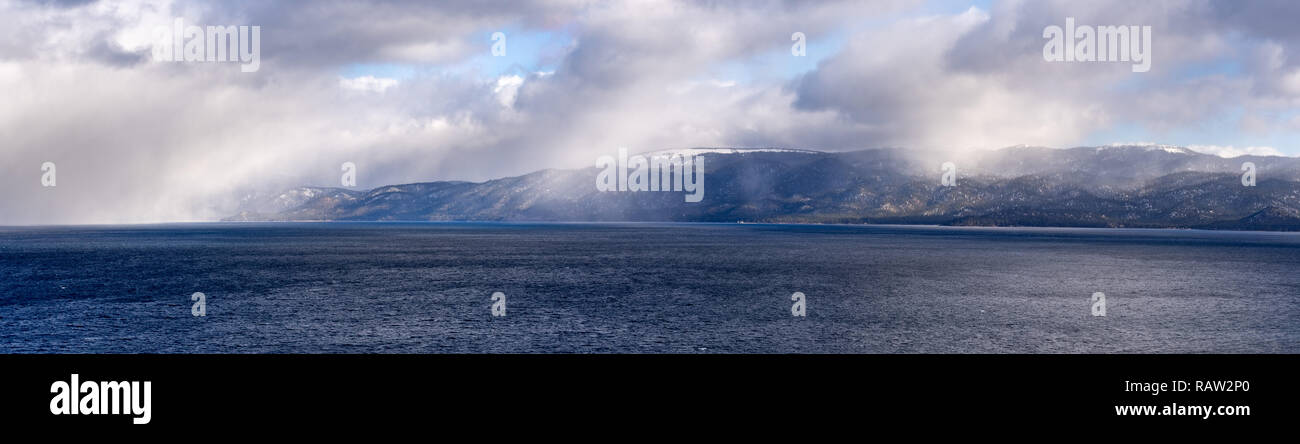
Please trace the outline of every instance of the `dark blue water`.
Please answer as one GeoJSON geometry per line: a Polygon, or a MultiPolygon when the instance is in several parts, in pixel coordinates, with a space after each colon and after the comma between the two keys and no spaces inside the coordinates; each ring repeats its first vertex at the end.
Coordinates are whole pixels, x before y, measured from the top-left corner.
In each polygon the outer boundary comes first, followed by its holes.
{"type": "Polygon", "coordinates": [[[291,224],[203,224],[113,227],[0,228],[0,351],[14,353],[494,352],[1043,353],[1295,353],[1300,352],[1300,234],[1149,230],[1014,229],[854,226],[657,224],[295,223],[291,224]],[[807,294],[807,317],[791,317],[791,293],[807,294]],[[1093,317],[1090,297],[1096,291],[1107,295],[1107,317],[1093,317]],[[207,295],[206,317],[191,316],[192,293],[207,295]],[[507,316],[491,316],[491,294],[505,293],[507,316]]]}

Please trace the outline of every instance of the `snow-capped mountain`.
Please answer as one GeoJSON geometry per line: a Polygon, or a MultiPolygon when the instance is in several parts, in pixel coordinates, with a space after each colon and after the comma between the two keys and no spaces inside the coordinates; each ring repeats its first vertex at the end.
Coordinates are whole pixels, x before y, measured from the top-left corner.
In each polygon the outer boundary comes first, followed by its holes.
{"type": "Polygon", "coordinates": [[[685,203],[680,192],[599,192],[594,184],[599,169],[549,170],[483,182],[437,182],[383,186],[363,192],[336,188],[300,187],[248,205],[230,220],[451,220],[792,222],[1131,227],[1190,227],[1280,230],[1300,230],[1300,159],[1274,156],[1219,157],[1169,145],[1121,144],[1065,149],[1019,146],[975,154],[957,162],[957,184],[951,187],[940,185],[944,155],[895,149],[882,149],[837,153],[789,149],[697,148],[656,152],[704,157],[705,161],[705,191],[702,203],[685,203]],[[1242,186],[1243,163],[1254,164],[1256,186],[1242,186]]]}
{"type": "Polygon", "coordinates": [[[825,154],[819,151],[784,148],[688,148],[684,149],[673,149],[653,151],[639,154],[645,156],[670,156],[674,155],[687,156],[693,156],[707,154],[743,154],[766,153],[791,153],[814,154],[825,154]]]}

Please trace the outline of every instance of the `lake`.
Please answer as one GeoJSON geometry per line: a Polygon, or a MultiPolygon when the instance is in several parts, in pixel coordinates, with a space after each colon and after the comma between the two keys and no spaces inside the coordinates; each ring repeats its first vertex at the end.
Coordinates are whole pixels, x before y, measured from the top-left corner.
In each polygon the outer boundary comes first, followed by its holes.
{"type": "Polygon", "coordinates": [[[0,351],[11,353],[1212,353],[1300,353],[1300,233],[1229,232],[1177,230],[731,224],[393,223],[203,223],[119,226],[0,227],[0,351]],[[804,293],[806,317],[791,316],[794,292],[804,293]],[[1105,294],[1106,316],[1093,316],[1093,293],[1105,294]],[[505,294],[505,316],[493,316],[493,293],[505,294]],[[195,292],[205,294],[205,316],[192,315],[195,292]]]}

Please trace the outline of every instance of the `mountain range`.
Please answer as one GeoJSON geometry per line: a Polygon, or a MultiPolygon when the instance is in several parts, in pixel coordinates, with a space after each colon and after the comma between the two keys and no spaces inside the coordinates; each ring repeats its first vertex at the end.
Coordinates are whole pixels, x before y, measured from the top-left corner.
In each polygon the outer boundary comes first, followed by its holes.
{"type": "Polygon", "coordinates": [[[939,154],[887,148],[835,153],[788,149],[697,148],[675,152],[704,158],[704,199],[697,203],[684,202],[682,192],[600,192],[594,184],[601,169],[547,170],[481,182],[445,181],[381,186],[370,190],[304,186],[265,196],[250,196],[228,221],[635,221],[928,224],[975,226],[1041,226],[1178,228],[1300,231],[1300,158],[1273,156],[1220,157],[1170,145],[1116,145],[1062,149],[1022,146],[965,154],[953,162],[957,167],[955,186],[941,186],[942,164],[950,160],[939,154]],[[1255,186],[1243,186],[1243,163],[1255,164],[1255,186]]]}

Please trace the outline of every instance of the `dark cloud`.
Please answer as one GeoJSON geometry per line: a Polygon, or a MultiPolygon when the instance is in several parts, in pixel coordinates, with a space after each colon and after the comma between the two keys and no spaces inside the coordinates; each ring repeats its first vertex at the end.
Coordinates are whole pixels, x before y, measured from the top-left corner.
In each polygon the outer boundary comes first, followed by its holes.
{"type": "Polygon", "coordinates": [[[24,3],[34,5],[62,8],[72,8],[79,7],[95,3],[99,0],[19,0],[20,3],[24,3]]]}
{"type": "Polygon", "coordinates": [[[1234,30],[1250,35],[1293,45],[1300,41],[1300,26],[1297,26],[1297,21],[1300,17],[1300,2],[1288,0],[1255,0],[1247,1],[1225,0],[1212,0],[1206,12],[1218,22],[1234,30]]]}
{"type": "Polygon", "coordinates": [[[1112,1],[1080,2],[1049,0],[996,3],[986,20],[964,20],[954,17],[897,24],[893,30],[858,40],[794,83],[797,109],[834,112],[867,130],[856,134],[874,144],[941,147],[996,146],[1024,143],[1057,146],[1075,143],[1092,133],[1121,123],[1161,131],[1206,125],[1244,108],[1248,118],[1279,128],[1300,99],[1300,58],[1291,52],[1295,27],[1280,24],[1289,22],[1296,3],[1175,1],[1134,2],[1112,1]],[[1046,63],[1042,58],[1044,26],[1063,26],[1067,17],[1073,17],[1079,25],[1151,25],[1153,32],[1151,72],[1133,73],[1126,63],[1046,63]],[[1240,74],[1213,74],[1214,69],[1227,66],[1242,67],[1240,74]],[[1188,75],[1189,70],[1208,68],[1211,74],[1188,75]]]}
{"type": "Polygon", "coordinates": [[[501,29],[508,26],[543,28],[572,19],[565,8],[551,7],[542,2],[498,1],[405,1],[385,0],[362,2],[342,0],[325,0],[285,3],[254,0],[238,1],[216,1],[205,4],[203,20],[218,24],[244,23],[261,26],[264,32],[263,49],[266,58],[289,67],[327,67],[353,63],[413,62],[420,63],[446,63],[488,52],[490,45],[486,30],[501,29]]]}
{"type": "Polygon", "coordinates": [[[118,67],[130,67],[148,60],[151,55],[147,50],[143,49],[132,51],[127,51],[115,42],[106,38],[97,41],[89,49],[86,54],[89,58],[107,65],[118,67]]]}

